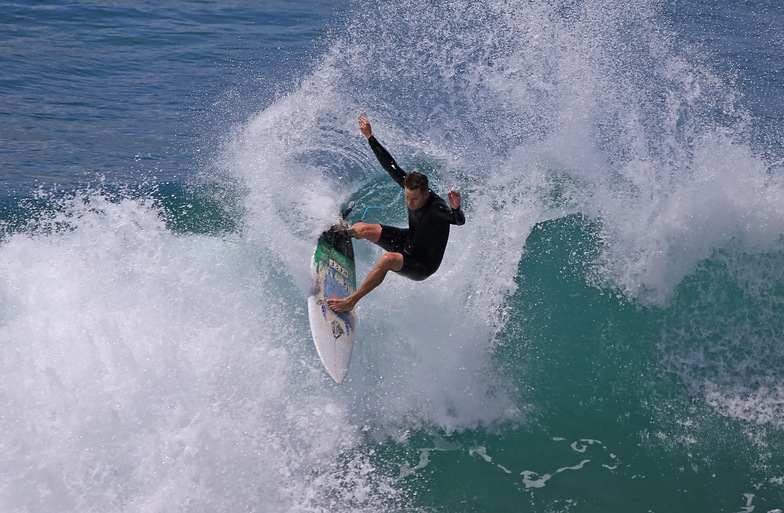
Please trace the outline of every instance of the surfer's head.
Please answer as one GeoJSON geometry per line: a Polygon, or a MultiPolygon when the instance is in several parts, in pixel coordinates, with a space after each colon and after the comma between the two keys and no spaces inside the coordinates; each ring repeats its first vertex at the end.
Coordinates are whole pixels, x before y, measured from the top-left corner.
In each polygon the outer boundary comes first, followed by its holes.
{"type": "Polygon", "coordinates": [[[426,203],[429,198],[429,184],[427,176],[418,172],[412,172],[407,174],[404,180],[404,188],[406,204],[410,210],[414,211],[420,209],[426,203]]]}

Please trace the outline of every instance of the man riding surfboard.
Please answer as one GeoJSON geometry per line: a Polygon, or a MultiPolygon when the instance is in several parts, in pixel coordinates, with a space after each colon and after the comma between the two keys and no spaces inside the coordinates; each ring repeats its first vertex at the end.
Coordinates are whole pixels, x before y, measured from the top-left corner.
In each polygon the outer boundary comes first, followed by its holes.
{"type": "Polygon", "coordinates": [[[390,270],[416,281],[421,281],[435,273],[441,264],[448,240],[451,225],[464,225],[465,219],[461,206],[461,194],[455,190],[449,191],[446,202],[430,189],[427,176],[418,172],[407,173],[399,167],[393,158],[374,136],[368,119],[362,114],[358,119],[360,129],[380,163],[394,181],[403,188],[409,216],[409,225],[407,229],[378,224],[359,222],[346,229],[353,238],[369,240],[386,250],[356,292],[344,298],[327,299],[327,304],[336,312],[346,312],[352,310],[358,301],[382,283],[390,270]]]}

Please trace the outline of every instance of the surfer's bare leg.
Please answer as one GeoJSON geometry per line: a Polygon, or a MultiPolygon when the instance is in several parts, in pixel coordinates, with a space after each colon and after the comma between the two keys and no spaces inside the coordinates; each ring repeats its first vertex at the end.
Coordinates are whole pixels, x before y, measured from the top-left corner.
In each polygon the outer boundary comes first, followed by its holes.
{"type": "Polygon", "coordinates": [[[349,229],[351,236],[358,239],[364,239],[377,244],[381,236],[382,228],[380,224],[373,224],[362,222],[361,221],[352,225],[349,229]]]}
{"type": "Polygon", "coordinates": [[[395,252],[387,252],[378,261],[375,267],[373,268],[357,291],[345,298],[327,299],[327,303],[331,309],[337,312],[347,312],[353,309],[359,300],[381,284],[389,271],[400,271],[403,266],[403,254],[395,252]]]}

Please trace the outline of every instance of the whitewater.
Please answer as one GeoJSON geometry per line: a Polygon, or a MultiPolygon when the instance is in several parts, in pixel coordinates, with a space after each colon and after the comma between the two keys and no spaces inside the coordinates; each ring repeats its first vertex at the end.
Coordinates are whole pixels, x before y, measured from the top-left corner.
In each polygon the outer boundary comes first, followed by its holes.
{"type": "MultiPolygon", "coordinates": [[[[784,315],[784,179],[782,174],[781,113],[741,94],[740,71],[723,69],[688,31],[703,21],[699,9],[685,13],[659,2],[429,2],[413,0],[382,4],[357,0],[323,30],[317,50],[276,82],[242,118],[215,124],[208,155],[187,179],[164,180],[120,166],[99,180],[79,174],[11,196],[3,204],[0,241],[0,455],[0,510],[12,512],[206,511],[303,512],[352,511],[780,511],[784,506],[784,385],[782,381],[784,315]],[[392,276],[360,304],[356,347],[347,380],[335,386],[321,365],[310,337],[306,306],[314,241],[349,201],[376,208],[370,220],[402,225],[405,208],[356,127],[359,113],[369,116],[377,136],[405,170],[425,170],[441,190],[460,189],[468,224],[453,230],[440,272],[422,283],[392,276]]],[[[168,30],[196,31],[209,9],[166,1],[168,30]],[[190,29],[177,25],[186,12],[190,29]]],[[[774,46],[784,13],[759,1],[745,15],[768,17],[774,46]]],[[[380,255],[379,248],[357,241],[357,274],[362,279],[380,255]]],[[[126,29],[156,12],[148,5],[128,18],[126,29]]],[[[212,106],[218,110],[238,97],[233,91],[212,106]]],[[[713,14],[729,12],[729,4],[715,1],[713,14]]],[[[776,83],[761,96],[782,92],[776,83]]]]}

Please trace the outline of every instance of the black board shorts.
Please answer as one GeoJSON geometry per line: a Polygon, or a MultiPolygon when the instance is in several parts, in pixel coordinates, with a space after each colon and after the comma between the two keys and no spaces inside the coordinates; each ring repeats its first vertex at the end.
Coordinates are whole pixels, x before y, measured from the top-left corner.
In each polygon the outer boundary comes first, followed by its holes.
{"type": "Polygon", "coordinates": [[[417,281],[422,281],[434,273],[429,271],[427,265],[411,255],[405,250],[408,243],[408,231],[409,230],[385,225],[381,225],[382,230],[380,238],[377,245],[390,252],[396,252],[402,254],[404,260],[402,269],[395,272],[412,280],[417,281]]]}

